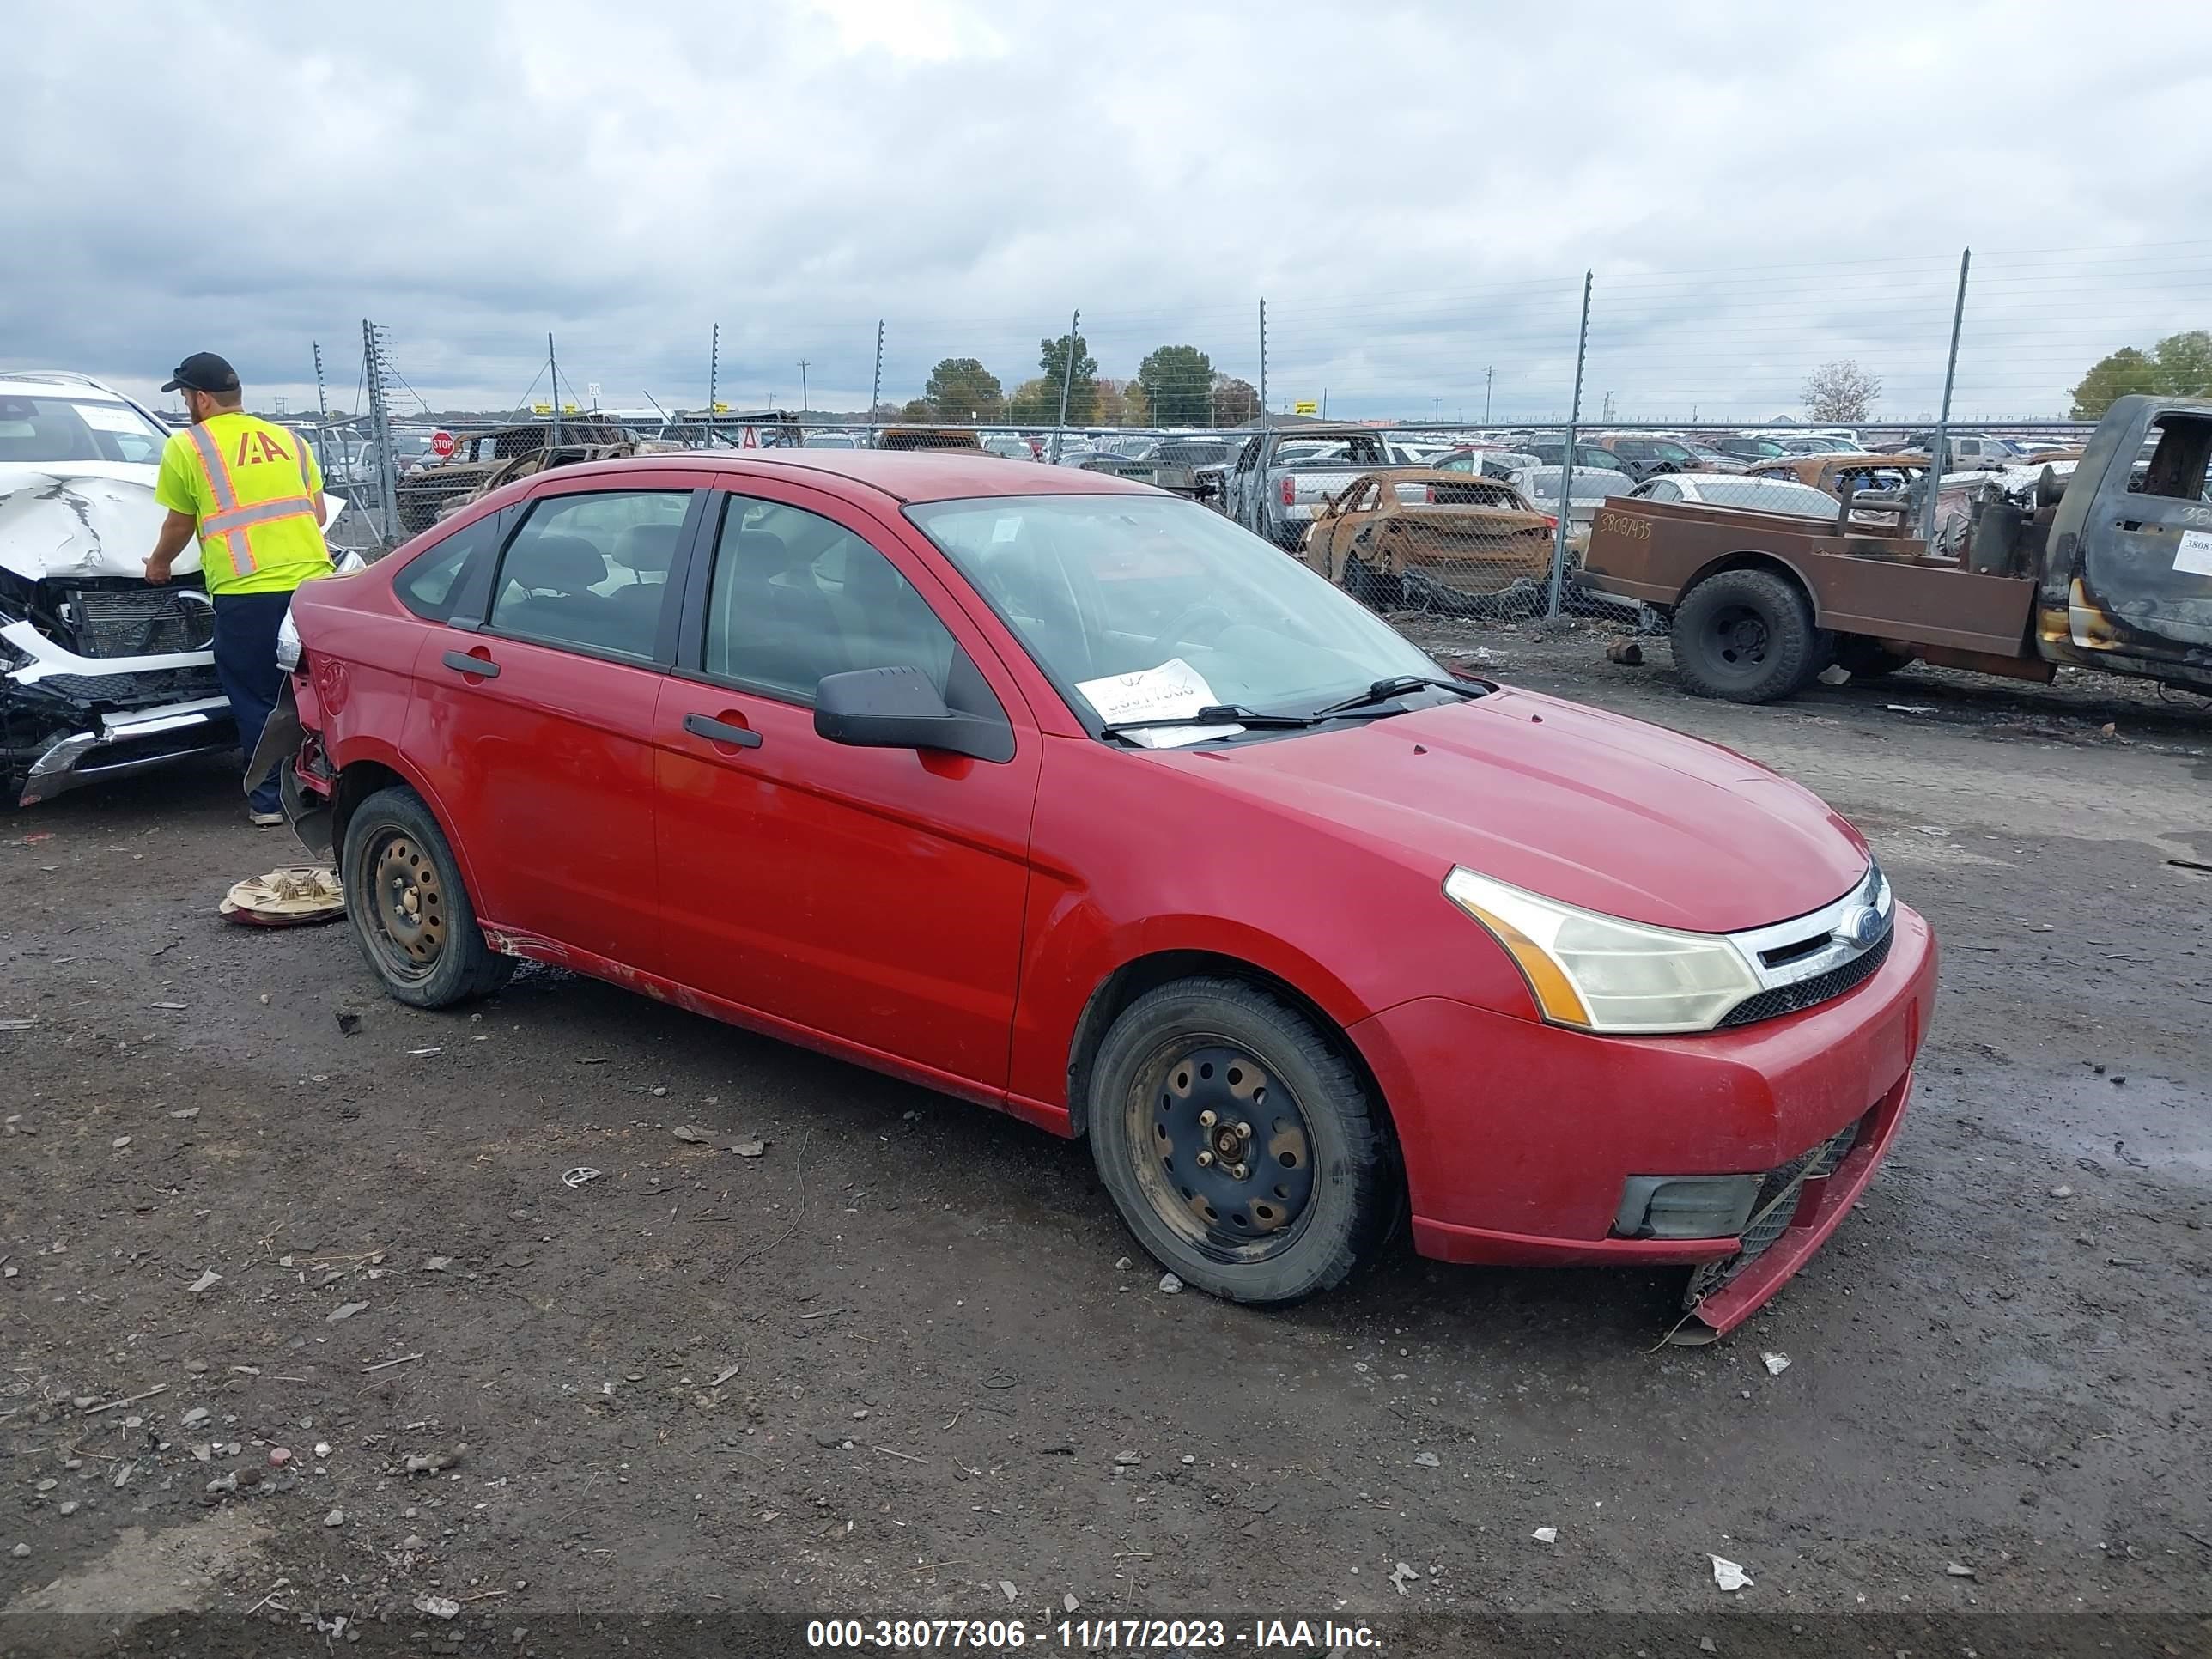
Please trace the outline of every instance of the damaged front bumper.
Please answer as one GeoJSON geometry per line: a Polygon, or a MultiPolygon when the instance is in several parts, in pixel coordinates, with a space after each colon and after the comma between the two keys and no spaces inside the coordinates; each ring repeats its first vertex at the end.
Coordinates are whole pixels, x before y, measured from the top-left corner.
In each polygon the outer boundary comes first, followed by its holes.
{"type": "Polygon", "coordinates": [[[81,657],[26,622],[0,626],[0,785],[19,805],[31,805],[82,785],[165,765],[193,755],[235,747],[235,723],[206,649],[131,656],[81,657]]]}

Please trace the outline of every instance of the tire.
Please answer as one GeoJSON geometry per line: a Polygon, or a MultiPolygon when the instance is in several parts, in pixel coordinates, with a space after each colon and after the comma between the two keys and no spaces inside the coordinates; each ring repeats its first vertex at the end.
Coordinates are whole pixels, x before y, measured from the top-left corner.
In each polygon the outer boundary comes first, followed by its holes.
{"type": "Polygon", "coordinates": [[[1877,679],[1889,675],[1917,660],[1913,655],[1895,652],[1871,637],[1847,634],[1836,636],[1835,661],[1850,673],[1854,679],[1877,679]]]}
{"type": "Polygon", "coordinates": [[[1271,1306],[1293,1303],[1341,1284],[1388,1227],[1398,1182],[1384,1114],[1338,1045],[1296,1010],[1267,992],[1233,979],[1192,978],[1158,988],[1135,1000],[1107,1032],[1091,1068],[1089,1134],[1096,1165],[1125,1221],[1149,1254],[1186,1282],[1229,1301],[1271,1306]]]}
{"type": "Polygon", "coordinates": [[[1351,597],[1373,609],[1401,605],[1404,597],[1403,580],[1371,570],[1356,554],[1347,556],[1342,576],[1342,586],[1351,597]]]}
{"type": "Polygon", "coordinates": [[[1811,605],[1801,588],[1790,580],[1759,568],[1722,571],[1696,584],[1676,605],[1670,632],[1675,669],[1686,687],[1696,695],[1749,703],[1771,702],[1792,695],[1819,672],[1818,641],[1811,605]]]}
{"type": "Polygon", "coordinates": [[[340,867],[348,913],[363,957],[389,996],[411,1006],[434,1010],[489,994],[507,982],[516,965],[513,958],[492,952],[484,939],[446,836],[421,797],[405,787],[390,787],[368,796],[348,820],[340,867]]]}

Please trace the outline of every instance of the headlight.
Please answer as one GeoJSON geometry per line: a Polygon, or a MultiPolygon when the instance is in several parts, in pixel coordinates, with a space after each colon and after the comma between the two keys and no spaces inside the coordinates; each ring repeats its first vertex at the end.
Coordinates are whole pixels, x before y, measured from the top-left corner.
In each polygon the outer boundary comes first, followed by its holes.
{"type": "Polygon", "coordinates": [[[1495,935],[1520,967],[1546,1020],[1595,1032],[1622,1034],[1679,1033],[1709,1030],[1738,1003],[1763,988],[1735,944],[1725,938],[1662,928],[1595,914],[1533,894],[1457,867],[1444,882],[1444,893],[1495,935]]]}

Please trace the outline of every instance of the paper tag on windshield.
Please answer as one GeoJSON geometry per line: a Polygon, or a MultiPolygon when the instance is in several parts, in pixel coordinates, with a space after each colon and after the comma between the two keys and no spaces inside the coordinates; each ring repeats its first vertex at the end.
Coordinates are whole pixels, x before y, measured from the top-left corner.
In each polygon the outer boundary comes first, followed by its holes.
{"type": "Polygon", "coordinates": [[[124,434],[143,434],[147,432],[145,425],[129,410],[118,406],[88,403],[73,404],[74,410],[87,427],[95,430],[124,434]]]}
{"type": "Polygon", "coordinates": [[[1240,725],[1152,728],[1127,732],[1129,739],[1143,746],[1158,750],[1175,749],[1207,740],[1239,735],[1247,729],[1240,725]]]}
{"type": "Polygon", "coordinates": [[[1018,538],[1020,520],[1012,516],[1003,516],[994,520],[991,539],[994,544],[1011,543],[1018,538]]]}
{"type": "Polygon", "coordinates": [[[2176,571],[2212,576],[2212,533],[2191,531],[2182,532],[2172,567],[2176,571]]]}
{"type": "Polygon", "coordinates": [[[1192,716],[1218,701],[1204,678],[1179,657],[1154,668],[1078,683],[1077,689],[1097,712],[1104,723],[1192,716]]]}

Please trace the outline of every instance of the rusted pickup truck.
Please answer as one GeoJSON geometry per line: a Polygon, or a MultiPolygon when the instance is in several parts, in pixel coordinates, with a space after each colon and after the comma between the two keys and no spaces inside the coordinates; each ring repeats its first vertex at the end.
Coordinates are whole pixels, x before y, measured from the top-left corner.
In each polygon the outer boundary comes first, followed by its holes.
{"type": "Polygon", "coordinates": [[[2115,401],[2066,480],[2047,466],[2021,501],[1992,481],[1974,499],[1968,530],[1935,551],[1913,534],[1920,494],[1844,489],[1833,522],[1701,505],[1632,500],[1613,501],[1597,516],[1580,579],[1586,586],[1649,605],[1668,617],[1677,676],[1696,694],[1754,703],[1790,696],[1834,663],[1864,678],[1916,660],[2044,682],[2064,662],[2212,693],[2212,401],[2130,396],[2115,401]]]}

